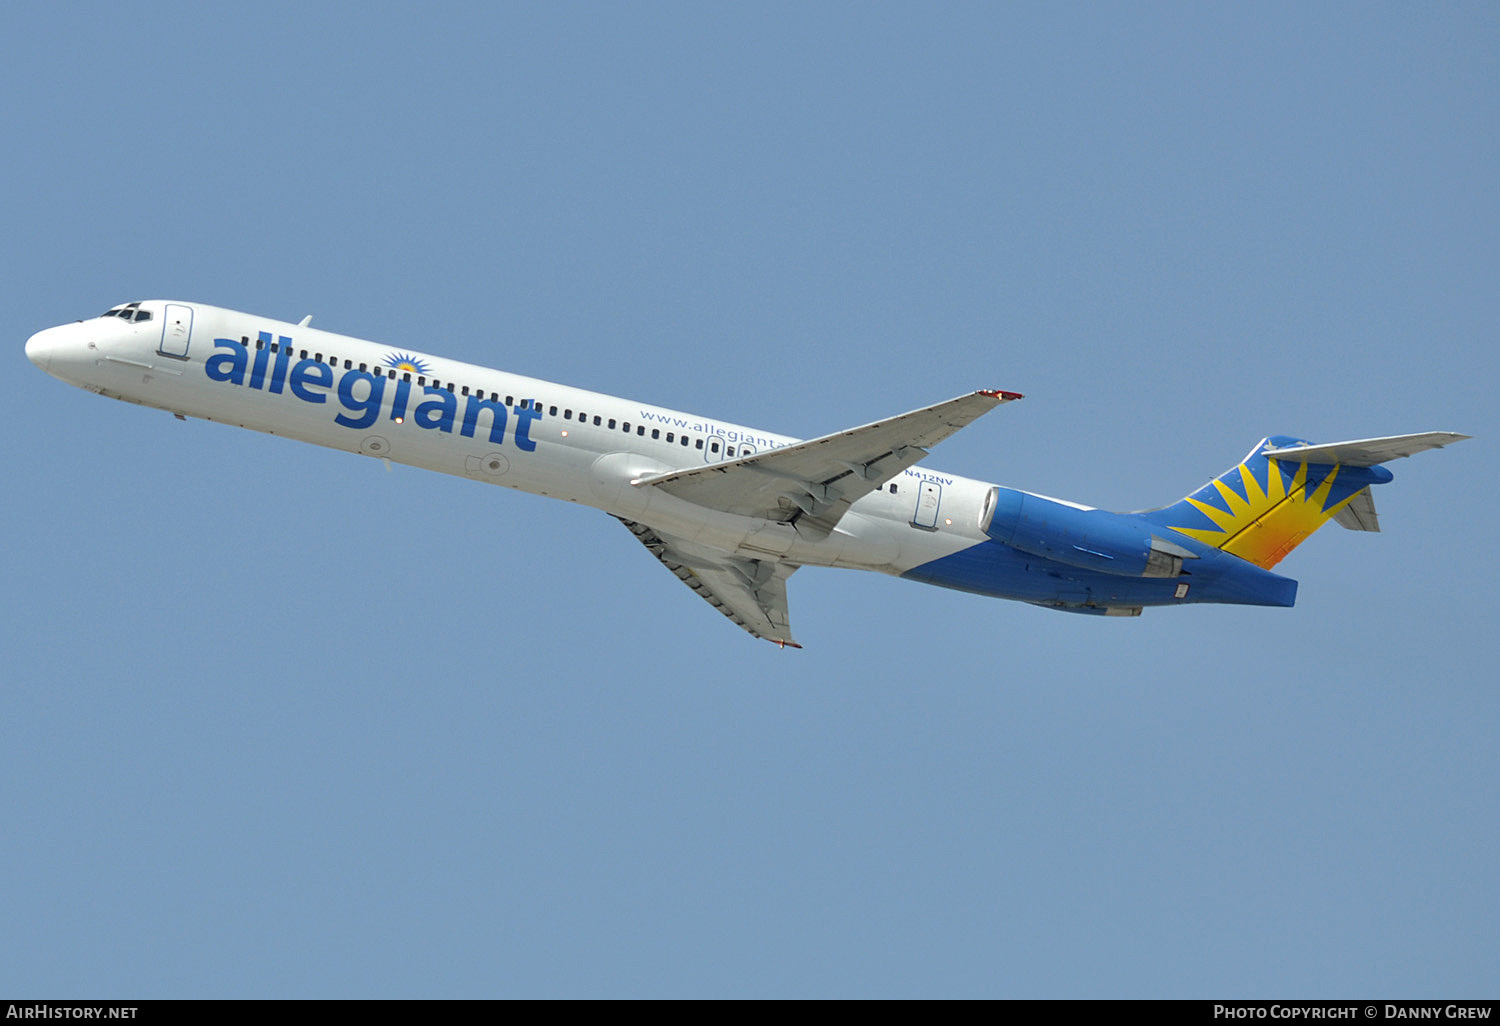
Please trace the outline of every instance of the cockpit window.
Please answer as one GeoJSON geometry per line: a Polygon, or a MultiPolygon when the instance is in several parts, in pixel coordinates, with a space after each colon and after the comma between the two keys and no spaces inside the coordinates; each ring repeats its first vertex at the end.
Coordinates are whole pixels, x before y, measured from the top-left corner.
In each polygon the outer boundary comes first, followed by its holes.
{"type": "Polygon", "coordinates": [[[103,317],[117,317],[132,322],[147,321],[151,319],[152,315],[150,311],[139,309],[140,301],[117,307],[113,307],[100,316],[103,317]]]}

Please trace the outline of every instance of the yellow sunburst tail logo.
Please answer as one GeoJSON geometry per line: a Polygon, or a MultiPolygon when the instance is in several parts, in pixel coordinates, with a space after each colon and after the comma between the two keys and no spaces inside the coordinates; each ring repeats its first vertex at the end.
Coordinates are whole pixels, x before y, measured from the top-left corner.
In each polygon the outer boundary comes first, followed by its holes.
{"type": "Polygon", "coordinates": [[[1236,555],[1265,569],[1272,568],[1369,485],[1390,480],[1390,472],[1378,467],[1309,464],[1274,458],[1275,450],[1308,442],[1285,436],[1271,436],[1259,443],[1241,462],[1176,504],[1147,514],[1148,518],[1214,548],[1236,555]]]}

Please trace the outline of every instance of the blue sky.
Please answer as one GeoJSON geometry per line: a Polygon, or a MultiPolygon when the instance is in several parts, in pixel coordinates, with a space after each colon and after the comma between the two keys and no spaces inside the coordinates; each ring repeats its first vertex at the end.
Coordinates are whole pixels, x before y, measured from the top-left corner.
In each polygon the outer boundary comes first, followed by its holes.
{"type": "Polygon", "coordinates": [[[4,7],[5,282],[16,417],[4,515],[4,686],[0,693],[0,991],[14,996],[256,997],[605,996],[1475,996],[1495,993],[1500,952],[1500,703],[1495,682],[1497,205],[1500,16],[1493,4],[1133,5],[659,4],[195,7],[25,4],[4,7]],[[1157,506],[1189,492],[1271,432],[1327,440],[1426,430],[1463,430],[1476,440],[1393,465],[1378,536],[1327,529],[1280,566],[1303,584],[1296,609],[1179,608],[1124,621],[1074,617],[864,574],[803,570],[789,586],[800,653],[753,641],[712,613],[603,513],[107,401],[49,379],[23,358],[28,334],[129,300],[168,297],[213,303],[685,409],[805,438],[989,386],[1027,394],[939,446],[930,466],[1115,509],[1157,506]]]}

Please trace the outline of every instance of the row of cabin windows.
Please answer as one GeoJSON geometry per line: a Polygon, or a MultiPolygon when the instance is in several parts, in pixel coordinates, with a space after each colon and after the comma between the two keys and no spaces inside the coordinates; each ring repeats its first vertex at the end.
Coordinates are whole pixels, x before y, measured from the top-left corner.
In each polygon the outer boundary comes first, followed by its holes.
{"type": "MultiPolygon", "coordinates": [[[[665,435],[664,442],[705,450],[704,438],[692,438],[686,433],[678,434],[669,430],[665,435]]],[[[582,425],[590,421],[587,413],[566,408],[561,412],[564,420],[576,420],[582,425]]],[[[617,429],[617,419],[593,415],[591,424],[613,430],[617,429]]],[[[255,343],[255,349],[260,350],[268,345],[272,353],[280,352],[279,343],[258,339],[255,343]]],[[[314,353],[312,359],[337,367],[340,361],[336,356],[329,356],[325,362],[323,353],[314,353]]],[[[470,395],[470,387],[466,385],[456,388],[454,382],[447,382],[447,390],[466,396],[470,395]]],[[[710,454],[718,456],[722,445],[717,439],[709,441],[707,448],[710,454]]],[[[541,401],[521,399],[519,409],[531,409],[533,402],[539,411],[542,407],[541,401]]],[[[395,380],[397,369],[375,368],[374,373],[379,374],[383,369],[390,380],[395,380]]],[[[724,455],[730,459],[736,456],[736,445],[724,446],[724,455]]],[[[663,441],[661,428],[651,428],[650,438],[663,441]]],[[[647,428],[637,424],[633,430],[638,437],[645,437],[647,428]]],[[[619,422],[620,429],[628,435],[633,428],[629,422],[619,422]]],[[[504,399],[504,405],[515,407],[515,397],[507,395],[504,399]]],[[[547,411],[548,416],[558,416],[559,408],[552,404],[547,411]]],[[[345,371],[354,369],[352,361],[346,359],[341,362],[345,371]]],[[[425,387],[428,383],[426,375],[419,375],[416,383],[425,387]]],[[[300,359],[309,359],[308,350],[296,350],[300,359]]],[[[358,363],[358,371],[370,373],[366,363],[358,363]]],[[[411,372],[402,372],[402,380],[408,382],[412,380],[411,372]]],[[[490,392],[489,401],[500,402],[498,393],[490,392]]],[[[432,387],[442,388],[444,383],[434,377],[432,387]]],[[[247,335],[239,341],[248,348],[250,341],[247,335]]],[[[483,390],[475,390],[473,394],[482,398],[484,394],[483,390]]],[[[892,483],[890,490],[894,494],[897,487],[892,483]]],[[[288,354],[294,352],[290,347],[286,347],[288,354]]]]}
{"type": "MultiPolygon", "coordinates": [[[[692,446],[702,451],[705,447],[704,439],[691,437],[686,433],[679,434],[667,431],[664,439],[668,444],[677,443],[684,447],[692,446]]],[[[626,434],[632,433],[632,424],[627,421],[618,421],[614,418],[606,419],[598,415],[593,415],[591,424],[613,430],[619,429],[626,434]]],[[[660,428],[652,428],[649,436],[654,440],[663,440],[663,434],[660,428]]],[[[577,421],[582,424],[589,424],[589,415],[580,410],[576,415],[577,421]]],[[[574,410],[565,408],[562,412],[563,420],[575,419],[574,410]]],[[[633,432],[639,437],[645,437],[647,429],[642,425],[636,425],[633,432]]],[[[720,450],[720,443],[714,440],[709,446],[709,450],[716,455],[720,450]]],[[[556,416],[558,412],[557,406],[550,406],[549,415],[556,416]]],[[[734,456],[734,447],[730,446],[725,455],[734,456]]]]}

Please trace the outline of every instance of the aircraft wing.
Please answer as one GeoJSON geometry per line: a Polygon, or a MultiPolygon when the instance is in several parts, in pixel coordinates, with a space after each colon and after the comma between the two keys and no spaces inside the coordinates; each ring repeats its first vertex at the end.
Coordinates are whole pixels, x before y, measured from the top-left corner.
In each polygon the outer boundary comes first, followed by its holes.
{"type": "Polygon", "coordinates": [[[767,560],[744,559],[710,551],[656,531],[642,524],[623,518],[617,518],[680,580],[736,624],[753,636],[785,646],[802,647],[790,635],[786,579],[798,568],[797,564],[767,560]]]}
{"type": "Polygon", "coordinates": [[[828,536],[850,505],[927,456],[928,449],[997,405],[1022,398],[1019,393],[982,389],[948,401],[852,429],[733,460],[642,479],[635,486],[660,488],[688,501],[717,510],[792,524],[801,534],[818,539],[828,536]]]}

